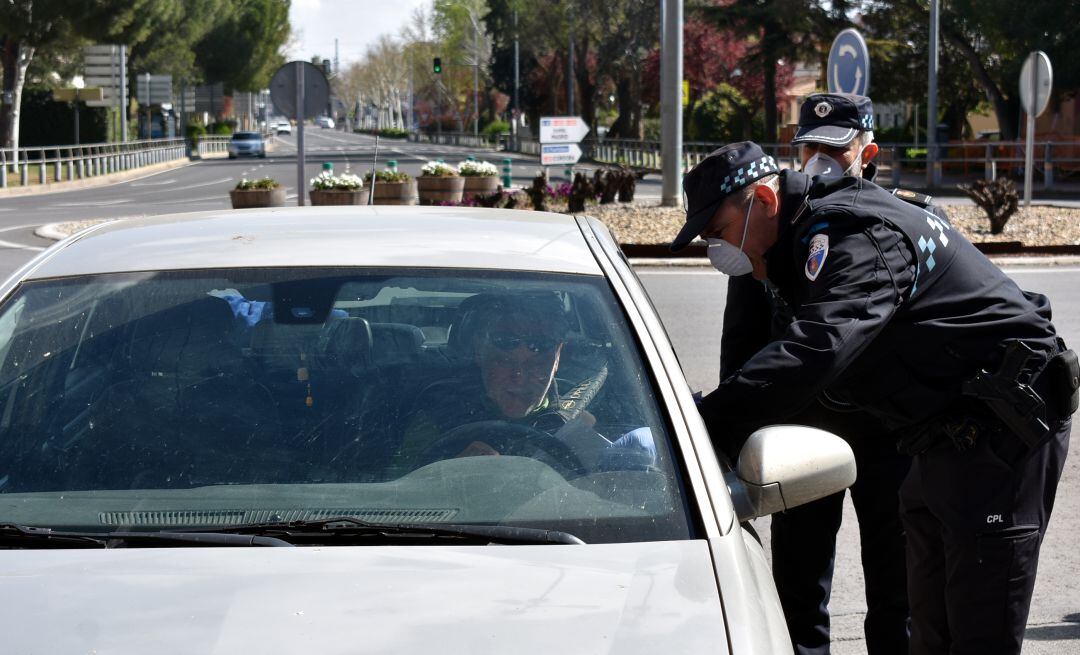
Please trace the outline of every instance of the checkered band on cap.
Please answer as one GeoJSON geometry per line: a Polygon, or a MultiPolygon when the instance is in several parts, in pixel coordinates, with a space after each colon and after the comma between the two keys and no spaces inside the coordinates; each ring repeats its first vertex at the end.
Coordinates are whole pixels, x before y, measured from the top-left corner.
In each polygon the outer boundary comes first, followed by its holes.
{"type": "Polygon", "coordinates": [[[874,120],[872,114],[867,114],[860,117],[860,123],[863,130],[874,130],[874,120]]]}
{"type": "Polygon", "coordinates": [[[724,178],[720,184],[720,188],[723,194],[727,195],[766,175],[779,172],[779,168],[772,156],[764,155],[758,160],[753,161],[749,165],[741,167],[724,178]]]}

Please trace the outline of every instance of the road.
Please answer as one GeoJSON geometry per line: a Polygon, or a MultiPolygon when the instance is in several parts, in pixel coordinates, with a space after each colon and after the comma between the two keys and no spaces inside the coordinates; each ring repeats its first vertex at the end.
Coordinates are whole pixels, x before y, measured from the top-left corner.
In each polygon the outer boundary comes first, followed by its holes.
{"type": "MultiPolygon", "coordinates": [[[[273,176],[286,185],[289,199],[296,199],[295,137],[282,136],[275,151],[264,160],[209,160],[115,185],[71,192],[0,199],[0,275],[6,276],[50,244],[32,233],[40,225],[56,222],[229,208],[228,191],[243,177],[273,176]]],[[[1080,531],[1080,459],[1069,459],[1046,541],[1029,624],[1026,653],[1080,653],[1080,585],[1074,584],[1080,569],[1080,551],[1073,544],[1080,531]]],[[[716,383],[725,278],[708,268],[646,268],[639,269],[643,280],[653,298],[684,365],[692,388],[709,390],[716,383]]],[[[837,655],[863,653],[861,619],[865,610],[855,521],[849,502],[841,534],[833,598],[835,649],[837,655]]],[[[1048,294],[1054,304],[1056,324],[1070,343],[1080,343],[1080,285],[1074,284],[1080,268],[1022,268],[1008,271],[1023,287],[1048,294]]],[[[317,174],[323,161],[332,161],[335,171],[369,171],[374,151],[374,138],[309,127],[306,133],[308,160],[303,182],[317,174]]],[[[470,154],[469,149],[381,140],[379,162],[395,158],[400,169],[415,175],[425,161],[441,158],[455,164],[470,154]]],[[[476,153],[501,166],[504,155],[514,160],[515,184],[525,184],[539,168],[535,159],[509,153],[476,153]]],[[[651,175],[639,187],[639,195],[658,198],[660,181],[651,175]]],[[[761,521],[759,533],[768,539],[767,519],[761,521]]]]}

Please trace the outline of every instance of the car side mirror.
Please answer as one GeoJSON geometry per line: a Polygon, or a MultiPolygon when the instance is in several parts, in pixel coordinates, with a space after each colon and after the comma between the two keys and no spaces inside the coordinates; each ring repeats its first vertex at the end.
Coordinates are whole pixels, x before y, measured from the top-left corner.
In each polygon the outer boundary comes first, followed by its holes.
{"type": "Polygon", "coordinates": [[[779,425],[763,428],[753,433],[740,451],[735,472],[725,475],[736,512],[741,522],[799,506],[843,490],[852,485],[856,479],[856,465],[851,447],[838,436],[820,429],[795,425],[779,425]]]}

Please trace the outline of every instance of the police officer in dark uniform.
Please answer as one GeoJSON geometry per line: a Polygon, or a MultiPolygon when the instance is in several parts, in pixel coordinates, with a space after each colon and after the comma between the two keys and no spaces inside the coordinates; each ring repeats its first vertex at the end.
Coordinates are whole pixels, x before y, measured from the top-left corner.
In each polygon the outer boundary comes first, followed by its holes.
{"type": "Polygon", "coordinates": [[[750,429],[784,421],[823,394],[872,414],[914,459],[901,489],[901,514],[907,537],[908,590],[911,609],[911,653],[1019,653],[1041,546],[1067,450],[1072,414],[1076,408],[1080,364],[1054,332],[1047,298],[1022,291],[943,219],[858,177],[822,178],[783,170],[755,144],[745,141],[716,150],[684,178],[688,219],[671,246],[679,250],[699,235],[707,239],[713,264],[749,266],[755,279],[769,282],[794,315],[781,336],[762,348],[700,402],[701,413],[719,449],[735,452],[750,429]]]}
{"type": "MultiPolygon", "coordinates": [[[[788,421],[820,428],[842,436],[852,448],[860,475],[850,490],[858,519],[867,608],[864,625],[868,655],[905,655],[908,651],[908,608],[904,555],[904,535],[899,515],[898,490],[911,461],[880,435],[887,431],[872,415],[851,406],[843,406],[824,394],[788,421]]],[[[830,619],[828,609],[835,559],[836,537],[842,521],[844,492],[774,515],[771,524],[773,573],[796,655],[827,655],[830,651],[830,619]]],[[[879,149],[873,141],[873,108],[869,97],[839,94],[812,94],[801,105],[799,129],[792,143],[800,145],[805,174],[827,177],[860,176],[872,181],[877,171],[873,160],[879,149]]],[[[721,381],[736,371],[773,338],[779,338],[793,319],[791,308],[764,283],[747,274],[729,277],[721,347],[721,381]]]]}

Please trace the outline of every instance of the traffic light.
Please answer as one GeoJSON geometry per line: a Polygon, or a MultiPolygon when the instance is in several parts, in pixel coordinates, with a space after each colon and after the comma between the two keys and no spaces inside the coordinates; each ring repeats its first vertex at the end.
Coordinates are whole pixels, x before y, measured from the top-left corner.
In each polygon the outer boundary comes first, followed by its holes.
{"type": "Polygon", "coordinates": [[[433,60],[433,72],[436,74],[441,74],[442,70],[442,63],[440,57],[434,57],[433,60]]]}

